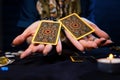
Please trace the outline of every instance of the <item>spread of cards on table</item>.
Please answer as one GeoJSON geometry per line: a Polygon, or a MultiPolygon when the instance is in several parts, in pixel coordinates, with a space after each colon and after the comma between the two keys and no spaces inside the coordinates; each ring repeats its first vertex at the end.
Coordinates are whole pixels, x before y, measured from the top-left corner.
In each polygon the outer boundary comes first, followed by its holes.
{"type": "Polygon", "coordinates": [[[2,56],[0,58],[0,67],[3,66],[5,66],[12,63],[13,62],[15,61],[7,58],[8,57],[2,56]]]}
{"type": "Polygon", "coordinates": [[[77,13],[72,13],[74,14],[71,14],[58,20],[59,21],[45,20],[41,20],[38,28],[36,31],[35,35],[33,36],[32,43],[48,44],[56,45],[57,44],[61,29],[61,27],[65,27],[63,28],[66,29],[69,33],[70,31],[70,33],[74,38],[78,40],[78,39],[82,38],[87,35],[92,34],[90,33],[94,32],[94,29],[80,18],[79,15],[75,14],[77,13]]]}
{"type": "Polygon", "coordinates": [[[73,37],[78,40],[79,39],[85,37],[85,36],[90,34],[95,31],[94,30],[94,29],[79,17],[80,16],[75,13],[74,13],[72,14],[71,14],[67,16],[60,19],[60,22],[65,29],[69,32],[70,32],[73,37]]]}
{"type": "Polygon", "coordinates": [[[35,43],[45,44],[49,44],[56,45],[58,40],[61,28],[61,24],[59,22],[47,20],[42,20],[44,21],[40,21],[40,24],[34,36],[33,37],[32,42],[35,43]]]}
{"type": "Polygon", "coordinates": [[[14,62],[16,57],[18,56],[18,58],[23,51],[21,49],[20,51],[14,52],[0,52],[1,56],[0,54],[0,67],[5,66],[6,66],[13,63],[14,62]]]}

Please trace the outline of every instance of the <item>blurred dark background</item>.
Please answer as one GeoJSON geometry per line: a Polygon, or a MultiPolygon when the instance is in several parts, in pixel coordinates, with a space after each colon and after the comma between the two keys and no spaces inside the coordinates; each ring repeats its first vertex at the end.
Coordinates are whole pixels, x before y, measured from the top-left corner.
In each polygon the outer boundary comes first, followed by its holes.
{"type": "Polygon", "coordinates": [[[111,37],[112,40],[117,43],[120,44],[120,24],[119,26],[120,20],[120,0],[96,0],[96,4],[95,13],[96,24],[102,29],[108,33],[111,37]]]}
{"type": "MultiPolygon", "coordinates": [[[[102,29],[108,33],[111,37],[111,39],[115,42],[119,44],[120,42],[120,30],[119,32],[120,28],[119,24],[120,22],[120,0],[96,0],[95,15],[96,24],[102,29]]],[[[17,34],[18,30],[16,26],[16,24],[19,14],[20,4],[21,0],[2,0],[2,1],[0,0],[0,49],[7,50],[11,50],[11,43],[15,36],[19,35],[17,34]]]]}

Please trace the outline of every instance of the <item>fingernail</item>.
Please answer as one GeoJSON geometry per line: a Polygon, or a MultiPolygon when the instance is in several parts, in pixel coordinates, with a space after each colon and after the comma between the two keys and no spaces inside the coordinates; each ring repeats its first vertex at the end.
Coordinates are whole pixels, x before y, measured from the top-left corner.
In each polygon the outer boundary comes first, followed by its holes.
{"type": "Polygon", "coordinates": [[[20,59],[23,59],[24,58],[21,54],[20,57],[20,59]]]}
{"type": "Polygon", "coordinates": [[[81,52],[84,54],[87,52],[83,51],[81,52]]]}
{"type": "Polygon", "coordinates": [[[13,44],[11,44],[12,47],[17,47],[13,44]]]}
{"type": "Polygon", "coordinates": [[[43,56],[47,56],[47,54],[43,54],[43,56]]]}
{"type": "Polygon", "coordinates": [[[108,37],[108,40],[111,40],[111,37],[108,37]]]}
{"type": "Polygon", "coordinates": [[[108,40],[104,40],[101,42],[102,44],[106,42],[108,40]]]}
{"type": "Polygon", "coordinates": [[[96,47],[96,49],[98,48],[100,47],[96,47]]]}
{"type": "Polygon", "coordinates": [[[61,53],[61,52],[57,54],[59,55],[63,54],[61,53]]]}

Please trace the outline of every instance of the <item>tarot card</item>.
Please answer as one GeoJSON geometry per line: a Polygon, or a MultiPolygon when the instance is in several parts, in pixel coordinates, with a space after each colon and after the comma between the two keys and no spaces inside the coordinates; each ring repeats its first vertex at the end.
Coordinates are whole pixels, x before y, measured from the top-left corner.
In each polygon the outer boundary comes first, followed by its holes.
{"type": "Polygon", "coordinates": [[[70,56],[71,61],[74,62],[81,62],[85,61],[85,58],[78,56],[70,56]]]}
{"type": "Polygon", "coordinates": [[[4,56],[0,56],[0,67],[5,66],[14,62],[15,60],[14,59],[10,59],[4,56]]]}
{"type": "Polygon", "coordinates": [[[84,62],[85,60],[85,58],[79,55],[79,53],[74,52],[70,57],[71,61],[74,62],[84,62]]]}
{"type": "Polygon", "coordinates": [[[47,20],[42,20],[40,23],[40,24],[37,30],[36,31],[35,35],[33,37],[32,42],[34,43],[47,44],[56,45],[58,41],[59,36],[61,28],[61,24],[59,22],[47,20]]]}
{"type": "Polygon", "coordinates": [[[70,33],[74,38],[78,40],[79,39],[85,37],[85,36],[90,34],[95,31],[94,30],[89,24],[88,24],[79,17],[80,16],[75,13],[74,13],[72,14],[71,14],[63,18],[62,18],[59,20],[63,27],[69,32],[70,32],[70,33]]]}

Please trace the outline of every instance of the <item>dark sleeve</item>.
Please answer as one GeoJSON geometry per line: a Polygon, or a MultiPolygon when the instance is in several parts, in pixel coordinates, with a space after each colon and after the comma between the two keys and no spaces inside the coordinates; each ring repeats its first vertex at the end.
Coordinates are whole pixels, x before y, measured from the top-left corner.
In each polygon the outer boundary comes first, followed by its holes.
{"type": "Polygon", "coordinates": [[[95,6],[96,0],[81,0],[82,11],[81,16],[86,18],[91,21],[95,23],[95,18],[94,20],[95,14],[94,16],[95,6]]]}
{"type": "Polygon", "coordinates": [[[27,27],[35,21],[38,20],[38,14],[36,8],[36,1],[38,0],[22,0],[21,7],[20,6],[21,10],[20,8],[20,14],[17,25],[19,27],[25,27],[26,28],[27,27]]]}

